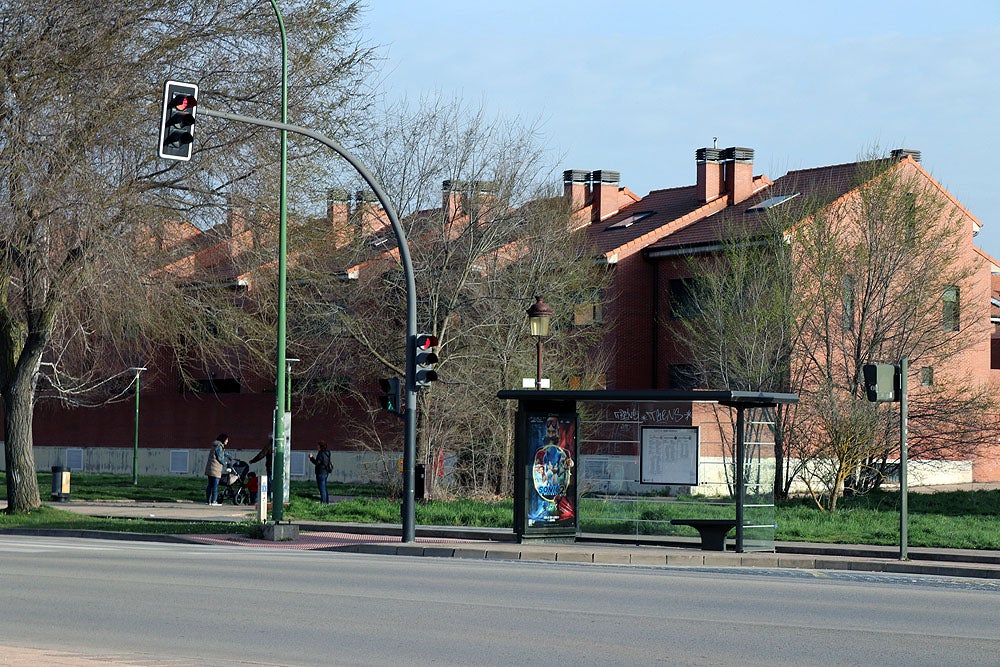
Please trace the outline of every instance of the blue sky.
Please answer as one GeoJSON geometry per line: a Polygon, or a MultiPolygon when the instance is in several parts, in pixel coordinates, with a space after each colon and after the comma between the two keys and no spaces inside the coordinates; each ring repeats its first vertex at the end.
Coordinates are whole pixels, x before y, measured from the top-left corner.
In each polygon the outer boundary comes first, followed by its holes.
{"type": "Polygon", "coordinates": [[[553,169],[609,169],[621,172],[621,182],[641,196],[654,189],[691,184],[695,179],[694,151],[718,138],[718,146],[743,146],[755,149],[755,171],[775,178],[790,170],[852,161],[874,146],[884,149],[904,147],[922,150],[923,166],[985,224],[976,244],[1000,260],[1000,1],[952,1],[728,2],[699,3],[668,0],[509,0],[505,3],[472,0],[370,0],[363,19],[367,42],[378,46],[383,62],[384,89],[389,99],[443,91],[510,117],[541,123],[541,143],[550,148],[553,169]]]}

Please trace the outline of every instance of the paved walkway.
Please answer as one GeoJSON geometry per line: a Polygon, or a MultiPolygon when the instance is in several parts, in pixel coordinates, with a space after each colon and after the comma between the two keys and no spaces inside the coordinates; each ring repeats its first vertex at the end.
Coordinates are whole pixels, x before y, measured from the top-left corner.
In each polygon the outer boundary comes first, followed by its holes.
{"type": "MultiPolygon", "coordinates": [[[[697,538],[669,537],[644,539],[641,545],[621,536],[585,534],[570,542],[517,542],[512,530],[452,527],[417,526],[415,543],[402,543],[399,524],[365,524],[298,521],[299,537],[289,541],[256,540],[240,534],[186,535],[142,535],[73,530],[16,531],[20,532],[229,545],[254,548],[324,550],[377,554],[657,566],[764,567],[870,571],[1000,579],[1000,551],[987,551],[909,547],[907,561],[898,560],[899,546],[843,545],[778,541],[774,553],[746,553],[701,551],[697,538]]],[[[124,501],[90,502],[71,501],[57,504],[58,508],[93,516],[195,521],[253,521],[253,508],[229,505],[213,506],[189,502],[140,502],[124,501]]]]}

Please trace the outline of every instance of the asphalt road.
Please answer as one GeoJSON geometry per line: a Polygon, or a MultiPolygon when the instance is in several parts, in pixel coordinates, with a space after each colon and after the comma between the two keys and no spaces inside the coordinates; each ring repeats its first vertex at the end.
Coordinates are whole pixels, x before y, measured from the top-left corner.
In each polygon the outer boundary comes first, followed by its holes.
{"type": "Polygon", "coordinates": [[[87,656],[115,665],[424,665],[649,665],[897,665],[997,665],[1000,654],[1000,582],[864,573],[585,565],[379,556],[341,553],[0,535],[0,647],[8,661],[19,650],[48,649],[81,661],[87,656]]]}

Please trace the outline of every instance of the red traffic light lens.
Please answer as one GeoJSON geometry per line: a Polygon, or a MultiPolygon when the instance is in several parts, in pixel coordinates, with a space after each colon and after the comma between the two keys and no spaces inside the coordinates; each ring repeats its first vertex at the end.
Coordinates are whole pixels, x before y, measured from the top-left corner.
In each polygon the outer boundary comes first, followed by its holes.
{"type": "Polygon", "coordinates": [[[197,101],[195,97],[188,95],[175,95],[173,98],[171,103],[172,107],[179,111],[188,111],[197,105],[197,101]]]}
{"type": "Polygon", "coordinates": [[[424,335],[417,338],[417,348],[423,350],[427,350],[438,346],[438,338],[435,336],[428,335],[424,335]]]}

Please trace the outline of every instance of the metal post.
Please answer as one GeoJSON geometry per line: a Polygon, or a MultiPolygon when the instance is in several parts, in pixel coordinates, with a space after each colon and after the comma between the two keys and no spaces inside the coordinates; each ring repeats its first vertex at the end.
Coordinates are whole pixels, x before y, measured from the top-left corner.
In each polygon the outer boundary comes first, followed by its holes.
{"type": "Polygon", "coordinates": [[[537,353],[536,358],[537,362],[535,386],[536,390],[541,390],[542,386],[542,363],[543,345],[541,336],[536,336],[537,344],[537,353]]]}
{"type": "Polygon", "coordinates": [[[134,443],[132,469],[133,477],[133,486],[138,484],[137,464],[138,450],[139,428],[140,389],[140,373],[147,369],[144,367],[133,367],[135,374],[135,404],[134,427],[134,443]]]}
{"type": "MultiPolygon", "coordinates": [[[[279,232],[278,247],[278,280],[276,374],[276,393],[274,426],[273,486],[274,491],[273,516],[275,523],[283,520],[284,489],[286,485],[285,474],[285,461],[289,454],[286,450],[284,419],[286,404],[286,339],[287,321],[286,317],[287,293],[287,130],[282,128],[280,144],[279,232]]],[[[282,15],[275,0],[269,0],[278,21],[281,40],[281,100],[282,104],[281,124],[287,123],[288,90],[287,41],[282,15]]]]}
{"type": "Polygon", "coordinates": [[[745,415],[743,406],[738,406],[737,411],[736,438],[735,454],[736,466],[735,482],[736,488],[736,551],[741,554],[744,550],[744,517],[745,457],[745,415]]]}
{"type": "Polygon", "coordinates": [[[907,448],[908,414],[908,357],[903,357],[900,362],[899,370],[900,376],[900,467],[899,471],[900,487],[900,543],[899,560],[908,560],[908,482],[907,478],[908,456],[907,448]]]}

